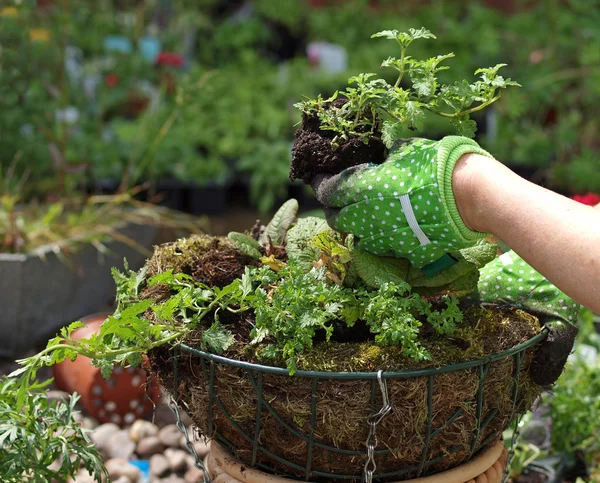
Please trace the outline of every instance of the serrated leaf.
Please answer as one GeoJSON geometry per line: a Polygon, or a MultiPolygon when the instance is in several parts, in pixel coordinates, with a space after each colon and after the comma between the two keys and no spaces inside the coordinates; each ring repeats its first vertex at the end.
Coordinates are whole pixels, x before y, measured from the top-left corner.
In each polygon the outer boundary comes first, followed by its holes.
{"type": "Polygon", "coordinates": [[[463,136],[469,138],[474,138],[477,130],[477,125],[475,121],[470,119],[460,118],[452,118],[452,124],[456,130],[456,135],[463,136]]]}
{"type": "Polygon", "coordinates": [[[406,283],[410,265],[409,260],[390,257],[381,257],[356,249],[353,252],[353,263],[359,276],[365,284],[371,287],[378,288],[387,283],[393,283],[398,285],[402,285],[406,283]]]}
{"type": "Polygon", "coordinates": [[[203,333],[202,346],[214,353],[219,355],[226,351],[234,342],[234,337],[231,331],[222,326],[219,322],[214,322],[210,328],[206,329],[203,333]]]}
{"type": "Polygon", "coordinates": [[[312,267],[312,262],[318,260],[321,252],[318,248],[311,244],[311,240],[320,233],[326,230],[330,229],[326,221],[322,219],[314,217],[306,217],[299,220],[287,233],[287,239],[286,248],[289,258],[295,260],[303,269],[310,270],[312,267]]]}
{"type": "Polygon", "coordinates": [[[298,202],[294,199],[290,199],[283,204],[275,214],[267,226],[260,240],[263,245],[267,243],[267,238],[269,236],[273,244],[283,244],[287,232],[296,219],[299,208],[298,202]]]}
{"type": "Polygon", "coordinates": [[[497,257],[498,246],[483,240],[483,241],[472,247],[460,250],[460,252],[466,261],[474,264],[477,268],[481,268],[492,261],[497,257]]]}
{"type": "Polygon", "coordinates": [[[407,119],[411,126],[418,130],[422,130],[424,126],[425,114],[423,109],[418,102],[410,101],[406,103],[406,109],[407,119]]]}
{"type": "Polygon", "coordinates": [[[256,259],[261,259],[262,255],[259,249],[260,247],[259,243],[251,237],[242,233],[236,232],[230,232],[228,235],[228,239],[232,242],[235,248],[246,255],[256,259]]]}
{"type": "Polygon", "coordinates": [[[414,292],[426,297],[444,294],[454,295],[458,297],[463,297],[471,293],[476,288],[479,281],[480,273],[478,270],[471,270],[447,284],[439,287],[413,287],[413,292],[414,292]]]}
{"type": "Polygon", "coordinates": [[[400,122],[396,120],[386,120],[383,125],[382,130],[382,140],[388,149],[392,148],[395,142],[402,137],[404,132],[405,126],[400,122]]]}

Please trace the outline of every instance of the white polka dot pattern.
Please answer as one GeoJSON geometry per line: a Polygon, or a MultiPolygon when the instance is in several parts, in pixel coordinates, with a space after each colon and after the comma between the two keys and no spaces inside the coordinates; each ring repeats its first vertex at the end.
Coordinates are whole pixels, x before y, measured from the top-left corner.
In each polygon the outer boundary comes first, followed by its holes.
{"type": "Polygon", "coordinates": [[[580,306],[559,290],[542,275],[535,270],[513,251],[503,255],[481,269],[477,292],[471,295],[469,299],[477,299],[479,302],[501,304],[517,307],[534,314],[561,320],[572,324],[576,323],[580,306]]]}
{"type": "Polygon", "coordinates": [[[353,233],[358,241],[358,247],[376,255],[408,258],[414,266],[420,268],[434,262],[444,255],[472,245],[466,243],[455,230],[440,193],[440,184],[444,181],[438,178],[439,165],[446,162],[438,149],[442,142],[419,139],[415,139],[392,152],[386,162],[379,166],[369,166],[341,180],[336,189],[336,206],[343,206],[330,223],[334,229],[347,233],[353,233]]]}

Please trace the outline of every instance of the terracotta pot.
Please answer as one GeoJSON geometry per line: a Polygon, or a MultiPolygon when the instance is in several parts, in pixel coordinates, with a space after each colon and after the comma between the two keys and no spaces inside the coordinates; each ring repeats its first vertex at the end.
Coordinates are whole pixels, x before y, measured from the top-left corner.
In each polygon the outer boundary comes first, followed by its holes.
{"type": "MultiPolygon", "coordinates": [[[[160,398],[160,390],[156,380],[146,381],[146,371],[141,368],[130,368],[116,367],[108,380],[104,379],[99,368],[92,365],[89,358],[80,356],[74,361],[67,360],[53,367],[53,374],[58,388],[70,393],[77,392],[81,397],[81,401],[87,412],[101,423],[111,422],[121,425],[128,425],[139,419],[145,418],[151,415],[155,405],[160,398]]],[[[109,314],[99,313],[81,319],[86,326],[73,332],[73,338],[77,340],[88,337],[98,331],[100,326],[109,314]]]]}
{"type": "MultiPolygon", "coordinates": [[[[427,477],[409,480],[400,483],[502,483],[508,455],[503,443],[499,441],[478,454],[474,459],[452,470],[427,477]]],[[[213,483],[292,483],[298,480],[292,480],[271,475],[248,467],[237,460],[226,450],[213,440],[210,444],[210,451],[205,461],[205,465],[213,483]]]]}

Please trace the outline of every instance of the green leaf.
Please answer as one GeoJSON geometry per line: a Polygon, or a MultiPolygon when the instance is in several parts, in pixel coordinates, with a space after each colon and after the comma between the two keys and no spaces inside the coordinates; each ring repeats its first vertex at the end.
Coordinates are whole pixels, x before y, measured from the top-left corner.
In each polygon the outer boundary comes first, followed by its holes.
{"type": "Polygon", "coordinates": [[[474,138],[477,130],[477,126],[476,122],[472,120],[467,117],[461,117],[457,118],[452,118],[452,125],[455,127],[457,135],[462,136],[469,138],[474,138]]]}
{"type": "Polygon", "coordinates": [[[359,276],[365,284],[371,287],[378,288],[387,283],[393,283],[399,286],[406,285],[410,264],[409,260],[389,257],[382,257],[370,254],[361,250],[355,249],[353,252],[353,263],[359,276]]]}
{"type": "Polygon", "coordinates": [[[282,244],[285,238],[287,232],[296,219],[299,208],[298,202],[294,199],[290,199],[283,204],[275,214],[267,226],[260,241],[265,245],[267,236],[271,239],[272,243],[277,244],[282,244]]]}
{"type": "Polygon", "coordinates": [[[234,337],[231,331],[222,326],[219,322],[214,322],[211,326],[203,332],[202,345],[205,348],[218,355],[224,353],[234,342],[234,337]]]}
{"type": "Polygon", "coordinates": [[[460,250],[461,255],[463,256],[465,260],[473,264],[478,268],[481,268],[495,259],[498,255],[498,245],[490,243],[485,240],[483,240],[472,247],[460,250]]]}
{"type": "Polygon", "coordinates": [[[325,220],[314,217],[307,217],[301,219],[288,231],[286,247],[289,258],[294,260],[302,267],[306,270],[312,269],[312,262],[318,260],[321,251],[311,243],[311,240],[320,233],[330,229],[325,220]]]}
{"type": "Polygon", "coordinates": [[[232,242],[235,248],[241,252],[251,257],[259,260],[262,256],[261,252],[259,251],[260,247],[259,243],[251,237],[245,234],[237,232],[230,232],[228,235],[228,239],[232,242]]]}

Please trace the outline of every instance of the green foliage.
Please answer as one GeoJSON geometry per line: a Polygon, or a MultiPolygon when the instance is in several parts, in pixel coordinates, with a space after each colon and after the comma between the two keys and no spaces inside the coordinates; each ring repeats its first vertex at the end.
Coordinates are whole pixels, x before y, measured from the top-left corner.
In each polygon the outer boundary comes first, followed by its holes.
{"type": "Polygon", "coordinates": [[[410,263],[408,259],[401,259],[390,257],[382,257],[370,254],[370,253],[355,249],[352,254],[353,263],[359,276],[368,287],[380,288],[385,284],[392,283],[400,286],[406,282],[409,273],[410,263]]]}
{"type": "Polygon", "coordinates": [[[41,384],[33,381],[30,389],[20,402],[17,381],[3,377],[0,381],[0,472],[4,483],[19,483],[25,481],[36,483],[45,483],[49,481],[65,481],[79,472],[80,466],[85,468],[93,477],[99,483],[108,475],[103,465],[103,459],[88,436],[89,430],[82,428],[75,418],[77,412],[74,408],[80,396],[74,395],[67,401],[48,401],[44,389],[47,384],[41,384]],[[60,467],[52,466],[55,460],[60,461],[60,467]]]}
{"type": "Polygon", "coordinates": [[[451,119],[457,134],[471,137],[475,135],[476,123],[470,119],[470,115],[487,107],[500,98],[499,90],[519,84],[498,74],[499,69],[506,64],[499,64],[494,67],[476,70],[474,75],[480,75],[480,80],[471,84],[464,80],[453,84],[441,84],[437,75],[450,67],[441,64],[455,55],[451,53],[420,60],[407,55],[407,49],[416,39],[435,39],[434,35],[425,28],[403,32],[395,30],[385,30],[372,36],[396,41],[400,49],[400,58],[390,57],[383,61],[382,66],[396,71],[397,77],[393,85],[371,73],[362,73],[348,80],[349,87],[338,93],[346,102],[341,106],[332,105],[332,101],[338,97],[337,91],[329,100],[319,97],[295,104],[305,114],[318,116],[322,129],[334,131],[336,135],[332,141],[334,149],[350,137],[358,137],[366,143],[378,131],[382,131],[382,137],[388,148],[404,129],[423,131],[427,111],[451,119]]]}
{"type": "Polygon", "coordinates": [[[384,283],[377,292],[369,297],[366,306],[364,316],[370,327],[372,332],[376,334],[376,342],[385,345],[397,345],[401,346],[404,354],[417,360],[429,360],[429,355],[418,341],[419,328],[422,324],[416,317],[428,314],[429,305],[416,294],[410,294],[410,286],[405,283],[398,285],[391,283],[384,283]]]}
{"type": "Polygon", "coordinates": [[[256,240],[249,236],[241,233],[235,232],[230,232],[228,235],[228,239],[233,243],[236,249],[249,256],[253,258],[258,259],[262,257],[260,250],[260,245],[256,240]]]}
{"type": "Polygon", "coordinates": [[[469,248],[463,249],[452,255],[457,261],[457,263],[445,269],[441,272],[435,275],[428,277],[421,269],[410,267],[406,280],[415,290],[424,295],[430,295],[440,290],[449,291],[453,293],[464,294],[469,293],[476,288],[479,278],[479,269],[496,258],[497,254],[497,246],[483,240],[476,245],[469,248]]]}
{"type": "Polygon", "coordinates": [[[552,437],[551,448],[553,452],[560,452],[571,454],[577,451],[581,451],[591,457],[595,453],[600,452],[600,400],[597,396],[600,392],[600,359],[597,355],[600,351],[600,335],[595,332],[592,313],[587,311],[582,314],[579,324],[581,331],[576,345],[575,352],[570,358],[564,372],[559,379],[553,389],[552,396],[547,399],[550,408],[549,413],[552,419],[552,437]]]}
{"type": "Polygon", "coordinates": [[[319,249],[311,243],[314,237],[324,231],[329,230],[327,223],[324,219],[313,217],[306,217],[298,220],[296,224],[288,232],[286,242],[286,249],[289,257],[295,259],[297,264],[306,270],[310,270],[314,261],[318,260],[320,255],[319,249]]]}
{"type": "Polygon", "coordinates": [[[263,237],[261,240],[263,243],[267,242],[267,236],[274,244],[283,244],[286,234],[296,219],[299,207],[298,203],[294,198],[287,201],[280,207],[266,227],[263,237]]]}

